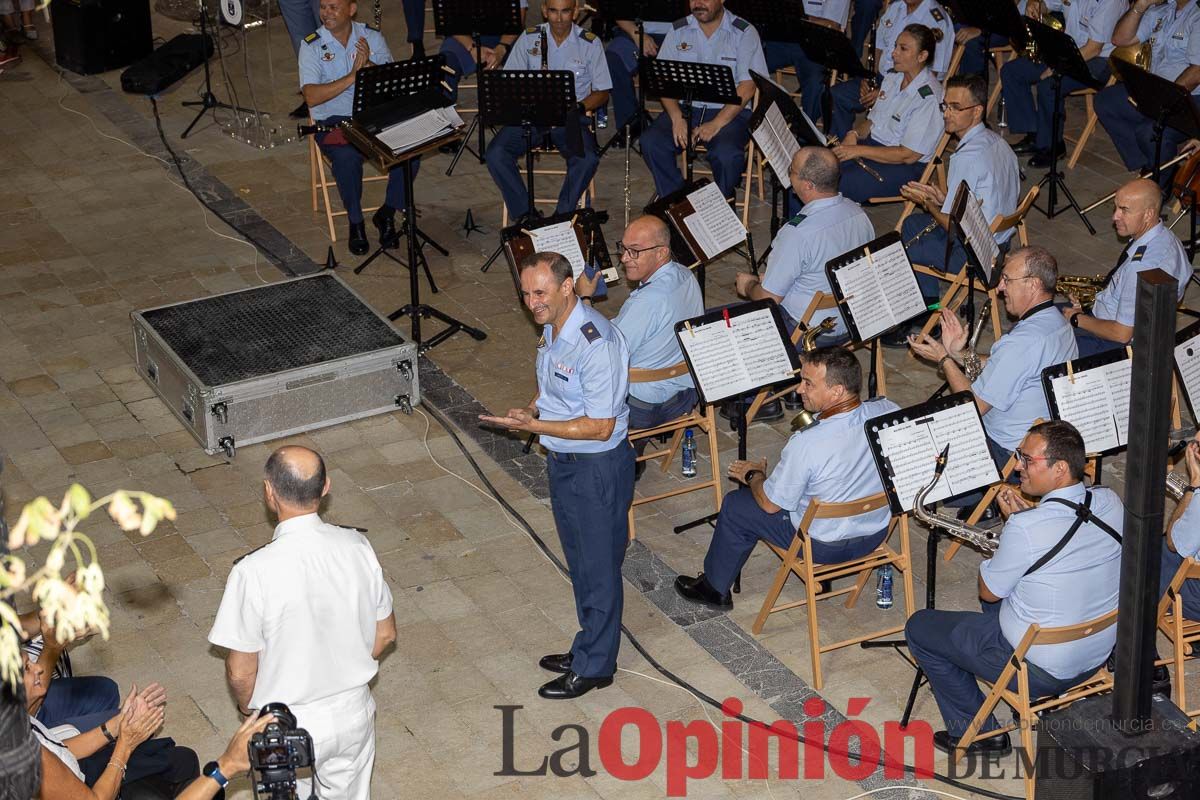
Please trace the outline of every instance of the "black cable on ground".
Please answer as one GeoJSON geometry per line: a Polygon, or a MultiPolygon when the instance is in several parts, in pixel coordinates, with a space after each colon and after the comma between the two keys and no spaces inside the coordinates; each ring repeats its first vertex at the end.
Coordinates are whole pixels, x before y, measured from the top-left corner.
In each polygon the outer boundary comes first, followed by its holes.
{"type": "MultiPolygon", "coordinates": [[[[524,529],[536,546],[555,566],[562,574],[570,576],[567,568],[551,550],[523,516],[498,492],[464,444],[452,425],[439,410],[428,404],[423,404],[424,409],[434,417],[454,441],[488,491],[496,500],[524,529]]],[[[667,679],[723,713],[722,703],[673,673],[658,662],[642,645],[635,635],[622,623],[621,630],[634,648],[652,667],[667,679]]],[[[1023,800],[1019,797],[1005,794],[970,785],[940,773],[932,772],[932,778],[951,787],[998,800],[1023,800]]],[[[853,760],[859,764],[864,763],[859,755],[831,747],[828,742],[819,742],[823,751],[853,760]]],[[[880,759],[876,763],[878,768],[901,767],[907,775],[915,775],[916,770],[913,766],[880,759]]],[[[740,713],[735,715],[728,715],[750,725],[766,728],[766,723],[740,713]]],[[[807,744],[808,740],[800,734],[780,734],[799,743],[807,744]]]]}

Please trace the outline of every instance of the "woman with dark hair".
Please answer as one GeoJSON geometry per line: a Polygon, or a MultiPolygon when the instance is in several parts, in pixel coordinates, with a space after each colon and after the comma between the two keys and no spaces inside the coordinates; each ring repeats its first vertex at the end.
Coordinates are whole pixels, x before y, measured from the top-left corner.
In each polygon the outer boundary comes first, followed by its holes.
{"type": "Polygon", "coordinates": [[[919,179],[926,164],[932,157],[943,131],[940,107],[943,91],[930,69],[941,32],[919,24],[909,24],[897,38],[893,54],[893,71],[884,76],[878,96],[866,118],[857,124],[834,150],[842,164],[842,175],[839,189],[843,195],[860,203],[874,197],[896,196],[906,182],[919,179]]]}

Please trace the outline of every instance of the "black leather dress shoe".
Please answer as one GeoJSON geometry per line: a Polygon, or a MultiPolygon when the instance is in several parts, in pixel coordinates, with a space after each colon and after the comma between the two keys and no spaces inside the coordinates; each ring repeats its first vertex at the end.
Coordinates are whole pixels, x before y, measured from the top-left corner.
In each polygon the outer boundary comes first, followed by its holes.
{"type": "Polygon", "coordinates": [[[908,347],[907,337],[914,332],[914,323],[910,322],[906,322],[879,337],[880,344],[885,347],[895,349],[900,349],[908,347]]]}
{"type": "MultiPolygon", "coordinates": [[[[773,422],[783,419],[784,413],[781,403],[778,399],[764,404],[759,409],[754,420],[760,422],[773,422]]],[[[735,414],[736,408],[733,404],[740,401],[732,400],[723,404],[719,411],[720,415],[731,422],[735,421],[735,414]]],[[[749,409],[750,403],[746,402],[742,407],[744,411],[749,409]]]]}
{"type": "Polygon", "coordinates": [[[792,391],[782,397],[783,404],[786,409],[793,411],[797,411],[803,407],[802,400],[797,391],[792,391]]]}
{"type": "Polygon", "coordinates": [[[565,674],[570,672],[570,666],[573,654],[569,653],[551,654],[543,656],[539,661],[539,666],[543,669],[552,672],[565,674]]]}
{"type": "Polygon", "coordinates": [[[355,255],[365,255],[369,249],[369,243],[366,235],[365,222],[350,223],[349,234],[349,240],[348,244],[350,252],[355,255]]]}
{"type": "Polygon", "coordinates": [[[1018,155],[1023,154],[1032,153],[1037,150],[1036,143],[1036,134],[1029,133],[1016,143],[1012,145],[1013,152],[1018,155]]]}
{"type": "Polygon", "coordinates": [[[694,578],[681,575],[677,577],[674,583],[674,588],[679,595],[688,601],[701,604],[722,611],[733,609],[733,602],[730,594],[721,594],[709,584],[702,572],[694,578]]]}
{"type": "MultiPolygon", "coordinates": [[[[984,755],[998,757],[1006,756],[1012,752],[1011,740],[1007,732],[999,735],[972,742],[966,749],[965,753],[969,756],[984,755]]],[[[947,731],[941,730],[933,733],[933,745],[938,749],[944,752],[949,753],[953,751],[958,740],[951,738],[947,731]]]]}
{"type": "Polygon", "coordinates": [[[395,224],[395,210],[385,205],[379,208],[372,217],[372,223],[379,233],[380,245],[386,249],[396,248],[399,243],[399,238],[395,224]]]}
{"type": "MultiPolygon", "coordinates": [[[[1039,169],[1051,167],[1052,157],[1051,152],[1048,148],[1044,150],[1038,150],[1029,160],[1028,165],[1032,168],[1037,168],[1039,169]]],[[[1057,154],[1060,158],[1065,154],[1065,144],[1061,142],[1056,146],[1057,154]]]]}
{"type": "Polygon", "coordinates": [[[579,676],[569,670],[567,673],[546,683],[538,689],[539,696],[545,699],[573,699],[581,696],[594,689],[603,688],[613,684],[612,676],[604,677],[589,678],[579,676]]]}
{"type": "Polygon", "coordinates": [[[306,102],[302,102],[299,106],[292,110],[289,114],[290,118],[303,119],[309,117],[309,109],[306,102]]]}

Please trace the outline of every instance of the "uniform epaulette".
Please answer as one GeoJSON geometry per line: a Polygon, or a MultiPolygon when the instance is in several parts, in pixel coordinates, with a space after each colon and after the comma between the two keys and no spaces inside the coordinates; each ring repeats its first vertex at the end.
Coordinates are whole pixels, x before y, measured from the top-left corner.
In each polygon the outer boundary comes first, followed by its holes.
{"type": "Polygon", "coordinates": [[[939,7],[935,6],[930,9],[931,16],[935,19],[934,20],[940,23],[944,21],[945,15],[939,7]]]}
{"type": "Polygon", "coordinates": [[[806,214],[798,214],[793,217],[789,219],[787,224],[794,226],[797,226],[806,219],[806,214]]]}
{"type": "Polygon", "coordinates": [[[744,31],[751,26],[750,25],[749,22],[742,18],[738,18],[732,23],[735,28],[739,30],[744,31]]]}
{"type": "Polygon", "coordinates": [[[677,20],[673,23],[673,29],[677,30],[684,27],[688,26],[688,18],[684,17],[677,20]]]}
{"type": "Polygon", "coordinates": [[[525,33],[534,34],[538,32],[540,26],[531,26],[526,28],[525,33]]]}
{"type": "Polygon", "coordinates": [[[597,40],[597,35],[589,31],[581,31],[580,38],[588,42],[592,42],[597,40]]]}
{"type": "Polygon", "coordinates": [[[1147,245],[1142,245],[1137,248],[1134,252],[1131,258],[1132,261],[1141,261],[1147,249],[1147,245]]]}
{"type": "Polygon", "coordinates": [[[315,31],[308,35],[303,38],[303,42],[307,43],[311,43],[315,41],[319,38],[319,32],[315,31]]]}
{"type": "Polygon", "coordinates": [[[591,343],[603,338],[593,322],[588,321],[579,328],[589,343],[591,343]]]}
{"type": "Polygon", "coordinates": [[[918,95],[923,98],[926,98],[932,96],[933,92],[932,88],[928,85],[924,85],[918,88],[918,95]]]}
{"type": "Polygon", "coordinates": [[[241,562],[245,558],[259,551],[268,546],[274,542],[268,542],[236,558],[232,563],[235,565],[241,562]]]}

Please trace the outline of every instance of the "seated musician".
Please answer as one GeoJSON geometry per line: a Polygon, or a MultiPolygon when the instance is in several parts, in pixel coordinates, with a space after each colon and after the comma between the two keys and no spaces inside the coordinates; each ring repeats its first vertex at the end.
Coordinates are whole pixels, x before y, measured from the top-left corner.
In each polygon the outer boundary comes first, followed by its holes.
{"type": "MultiPolygon", "coordinates": [[[[995,681],[1032,623],[1051,628],[1072,625],[1099,617],[1117,609],[1124,507],[1118,495],[1106,487],[1084,487],[1085,450],[1081,435],[1066,421],[1050,421],[1030,428],[1019,449],[1020,493],[1013,487],[1003,487],[997,501],[1006,520],[994,557],[981,562],[977,586],[983,611],[918,610],[906,623],[906,637],[911,653],[926,676],[947,729],[934,732],[934,746],[949,752],[961,738],[985,699],[976,678],[995,681]],[[1021,494],[1042,499],[1035,507],[1021,494]]],[[[1090,676],[1104,663],[1116,640],[1116,626],[1112,626],[1077,641],[1032,647],[1027,656],[1030,696],[1056,695],[1090,676]]],[[[1007,733],[971,743],[967,753],[1005,754],[1012,748],[1007,733]]],[[[1000,727],[991,715],[979,730],[984,733],[1000,727]]]]}
{"type": "MultiPolygon", "coordinates": [[[[352,21],[358,6],[353,0],[321,0],[320,15],[323,27],[305,37],[299,53],[299,76],[302,92],[314,120],[319,124],[332,126],[351,117],[353,107],[355,81],[358,71],[366,66],[389,63],[393,60],[383,35],[361,23],[352,21]]],[[[349,224],[349,251],[356,255],[363,255],[369,250],[361,201],[364,156],[346,141],[340,131],[324,131],[316,134],[316,142],[329,161],[349,224]]],[[[373,216],[373,223],[379,232],[381,245],[392,246],[396,245],[395,211],[406,206],[403,170],[394,170],[389,174],[385,202],[373,216]]]]}
{"type": "Polygon", "coordinates": [[[1043,368],[1075,359],[1078,350],[1072,332],[1052,302],[1059,271],[1054,257],[1042,247],[1032,246],[1015,249],[1007,256],[999,277],[998,292],[1003,296],[1005,311],[1018,322],[994,343],[982,371],[977,376],[969,377],[966,370],[968,334],[957,314],[947,309],[941,311],[941,341],[928,336],[910,337],[911,350],[922,358],[938,363],[952,392],[971,391],[981,413],[990,451],[998,468],[1002,468],[1033,423],[1051,417],[1040,379],[1043,368]]]}
{"type": "MultiPolygon", "coordinates": [[[[582,135],[582,153],[573,153],[567,139],[568,127],[557,127],[549,131],[550,140],[566,160],[566,173],[554,213],[565,213],[576,207],[597,169],[598,161],[595,136],[586,119],[586,113],[606,105],[611,83],[602,45],[594,34],[584,31],[574,23],[577,0],[545,0],[541,9],[548,22],[527,29],[514,41],[513,50],[503,67],[510,70],[566,70],[574,73],[575,95],[579,102],[579,125],[582,135]],[[542,41],[546,42],[547,52],[542,51],[542,41]]],[[[518,220],[531,212],[525,181],[516,163],[526,152],[525,136],[520,126],[504,126],[488,145],[485,157],[488,170],[500,190],[511,217],[518,220]]],[[[535,131],[534,145],[539,143],[543,130],[535,131]]]]}
{"type": "Polygon", "coordinates": [[[848,132],[834,151],[842,162],[841,193],[855,202],[864,202],[871,198],[897,195],[904,184],[918,178],[934,153],[941,135],[940,108],[942,87],[929,69],[937,44],[935,30],[915,24],[906,27],[897,38],[893,52],[894,70],[885,75],[878,94],[867,117],[848,132]]]}
{"type": "MultiPolygon", "coordinates": [[[[1200,6],[1190,0],[1136,0],[1120,18],[1113,32],[1112,43],[1118,47],[1151,43],[1150,69],[1155,75],[1183,86],[1195,95],[1200,92],[1200,6]]],[[[1154,120],[1143,114],[1129,102],[1129,91],[1123,82],[1101,90],[1094,99],[1094,109],[1099,120],[1109,134],[1126,168],[1132,171],[1152,170],[1155,157],[1154,120]]],[[[1173,128],[1165,127],[1159,159],[1166,161],[1175,155],[1186,136],[1173,128]]],[[[1168,177],[1173,170],[1164,172],[1168,177]]]]}
{"type": "MultiPolygon", "coordinates": [[[[987,127],[983,121],[987,100],[987,85],[980,75],[957,75],[947,80],[942,111],[945,132],[959,138],[959,144],[950,159],[946,191],[935,185],[911,182],[901,188],[901,195],[925,209],[923,213],[914,213],[905,218],[902,227],[902,240],[912,262],[952,273],[961,272],[967,257],[961,242],[956,239],[947,262],[946,251],[950,211],[960,184],[965,182],[981,204],[984,218],[989,223],[999,215],[1007,216],[1015,212],[1019,199],[1021,178],[1016,156],[1002,137],[987,127]]],[[[939,287],[937,278],[918,272],[917,279],[928,305],[938,302],[939,287]]],[[[902,326],[882,340],[885,345],[903,347],[907,330],[902,326]]],[[[995,235],[996,242],[1004,249],[1015,230],[1011,229],[995,235]]]]}
{"type": "MultiPolygon", "coordinates": [[[[439,50],[446,58],[446,63],[452,72],[446,75],[446,82],[451,90],[451,99],[457,101],[458,86],[463,77],[474,74],[478,67],[475,58],[475,49],[473,39],[468,35],[453,35],[445,38],[439,50]]],[[[480,54],[484,70],[499,68],[512,51],[517,34],[510,33],[502,35],[492,34],[480,36],[480,54]]],[[[528,0],[521,0],[520,5],[522,23],[526,14],[528,0]]]]}
{"type": "Polygon", "coordinates": [[[1071,297],[1072,304],[1061,310],[1075,330],[1081,358],[1126,345],[1132,339],[1138,272],[1157,267],[1178,280],[1177,300],[1181,300],[1194,271],[1181,241],[1160,220],[1162,196],[1157,185],[1149,179],[1135,179],[1122,186],[1116,193],[1113,224],[1118,236],[1129,239],[1115,266],[1105,277],[1102,290],[1096,295],[1091,313],[1084,312],[1077,298],[1071,297]]]}
{"type": "MultiPolygon", "coordinates": [[[[661,219],[648,215],[632,220],[617,246],[627,279],[637,283],[612,322],[625,338],[631,368],[658,370],[684,361],[674,329],[677,322],[703,315],[704,307],[698,283],[691,271],[673,260],[670,245],[670,231],[661,219]]],[[[630,383],[627,399],[630,430],[650,428],[667,422],[689,412],[696,404],[698,397],[690,372],[661,381],[630,383]]],[[[575,281],[575,290],[586,302],[595,293],[599,277],[588,278],[585,272],[575,281]]],[[[642,438],[634,442],[636,453],[642,455],[650,439],[642,438]]],[[[639,462],[636,475],[640,477],[646,462],[639,462]]]]}
{"type": "MultiPolygon", "coordinates": [[[[604,50],[613,86],[611,91],[614,124],[618,130],[616,135],[623,136],[623,129],[626,124],[630,125],[631,137],[635,138],[641,131],[642,120],[636,118],[638,106],[633,77],[638,73],[639,62],[637,25],[634,20],[617,20],[612,39],[604,50]]],[[[666,35],[672,28],[671,21],[643,20],[642,55],[646,58],[655,58],[666,35]]]]}
{"type": "MultiPolygon", "coordinates": [[[[828,81],[825,66],[811,59],[799,43],[770,40],[768,31],[760,31],[760,36],[764,37],[763,48],[767,66],[771,73],[791,65],[795,69],[801,96],[801,106],[809,119],[815,122],[822,118],[822,109],[828,81]]],[[[849,16],[850,0],[803,0],[806,21],[841,32],[845,31],[849,16]]]]}
{"type": "MultiPolygon", "coordinates": [[[[718,609],[732,609],[731,586],[760,538],[788,548],[811,501],[848,502],[884,491],[863,428],[868,419],[899,409],[888,398],[860,401],[862,370],[854,354],[841,347],[819,348],[803,355],[801,393],[805,408],[818,415],[818,424],[792,434],[783,450],[778,466],[767,476],[767,461],[733,461],[727,474],[743,486],[725,496],[704,564],[704,571],[694,578],[679,575],[674,588],[684,599],[718,609]]],[[[815,562],[823,564],[842,563],[871,553],[886,537],[891,512],[886,507],[854,517],[815,521],[809,530],[815,562]]]]}
{"type": "MultiPolygon", "coordinates": [[[[694,143],[707,145],[707,158],[715,182],[727,198],[733,196],[745,169],[746,145],[749,140],[750,103],[755,91],[750,70],[766,75],[767,71],[758,32],[746,21],[724,9],[724,0],[691,0],[692,14],[675,21],[658,51],[658,59],[731,66],[740,103],[724,105],[696,101],[691,113],[694,143]]],[[[664,111],[642,135],[642,155],[653,178],[657,194],[662,198],[681,188],[685,182],[676,159],[687,143],[688,124],[679,100],[663,97],[661,101],[664,111]]]]}
{"type": "MultiPolygon", "coordinates": [[[[1185,450],[1185,459],[1189,486],[1173,512],[1167,527],[1167,533],[1161,557],[1160,586],[1160,598],[1165,592],[1186,557],[1200,559],[1200,503],[1193,507],[1192,503],[1196,490],[1200,488],[1200,432],[1193,441],[1189,442],[1185,450]]],[[[1200,579],[1187,579],[1180,589],[1184,618],[1200,621],[1200,579]]]]}

